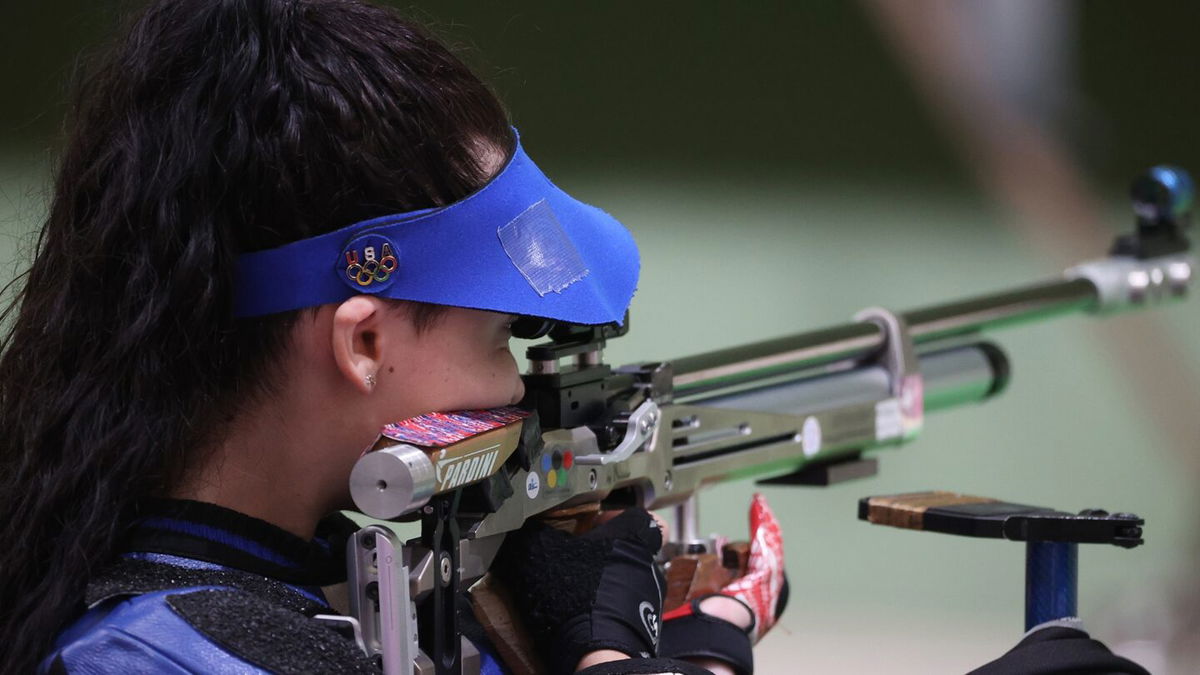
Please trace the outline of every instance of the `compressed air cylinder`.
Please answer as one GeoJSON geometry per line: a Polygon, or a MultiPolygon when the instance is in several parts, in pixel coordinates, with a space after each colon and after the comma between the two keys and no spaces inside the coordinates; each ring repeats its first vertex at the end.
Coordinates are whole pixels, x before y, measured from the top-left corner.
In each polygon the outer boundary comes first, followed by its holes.
{"type": "Polygon", "coordinates": [[[411,445],[398,444],[370,452],[362,456],[356,463],[350,477],[350,488],[353,501],[362,513],[377,519],[393,519],[414,511],[427,503],[435,491],[435,472],[433,464],[425,451],[411,445]]]}

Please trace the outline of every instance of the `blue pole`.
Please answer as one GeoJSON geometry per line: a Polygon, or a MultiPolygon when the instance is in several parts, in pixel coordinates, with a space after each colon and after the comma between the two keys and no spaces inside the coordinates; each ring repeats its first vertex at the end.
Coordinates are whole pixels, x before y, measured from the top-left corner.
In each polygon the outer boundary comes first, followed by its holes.
{"type": "Polygon", "coordinates": [[[1026,564],[1026,614],[1025,621],[1026,631],[1044,622],[1077,615],[1077,587],[1078,581],[1077,544],[1062,542],[1028,542],[1026,564]]]}

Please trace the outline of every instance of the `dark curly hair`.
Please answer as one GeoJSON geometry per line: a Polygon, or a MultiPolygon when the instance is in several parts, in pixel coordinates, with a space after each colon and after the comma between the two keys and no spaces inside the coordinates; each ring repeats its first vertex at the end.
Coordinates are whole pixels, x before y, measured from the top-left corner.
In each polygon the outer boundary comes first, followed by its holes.
{"type": "MultiPolygon", "coordinates": [[[[0,668],[9,672],[31,672],[63,626],[80,611],[83,589],[92,573],[113,556],[142,496],[168,494],[197,464],[239,407],[270,392],[269,367],[285,348],[298,312],[242,321],[231,318],[235,256],[315,235],[365,218],[453,202],[487,180],[482,153],[511,151],[512,139],[505,113],[494,95],[443,45],[392,11],[347,0],[161,0],[144,9],[76,91],[50,209],[28,271],[14,282],[19,289],[0,319],[13,327],[0,343],[0,578],[0,668]]],[[[437,309],[424,306],[413,312],[418,323],[431,321],[437,309]]]]}

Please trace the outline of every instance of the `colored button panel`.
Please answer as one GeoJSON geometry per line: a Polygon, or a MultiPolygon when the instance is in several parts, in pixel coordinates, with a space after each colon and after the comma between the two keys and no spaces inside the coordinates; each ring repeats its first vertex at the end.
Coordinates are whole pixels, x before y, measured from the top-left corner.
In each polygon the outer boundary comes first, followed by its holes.
{"type": "Polygon", "coordinates": [[[566,487],[569,483],[568,471],[574,464],[574,453],[570,450],[559,447],[547,452],[544,452],[536,463],[539,467],[545,489],[552,489],[558,487],[566,487]]]}

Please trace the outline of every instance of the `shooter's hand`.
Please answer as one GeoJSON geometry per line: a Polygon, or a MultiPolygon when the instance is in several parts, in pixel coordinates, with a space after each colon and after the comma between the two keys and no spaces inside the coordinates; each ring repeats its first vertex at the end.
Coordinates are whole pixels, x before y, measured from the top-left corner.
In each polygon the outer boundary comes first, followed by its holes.
{"type": "Polygon", "coordinates": [[[506,538],[493,570],[516,597],[523,619],[551,674],[574,673],[585,655],[598,650],[614,650],[632,657],[654,657],[659,637],[663,580],[654,559],[662,544],[662,533],[656,520],[644,510],[633,508],[581,536],[574,536],[533,520],[506,538]]]}
{"type": "Polygon", "coordinates": [[[737,673],[747,674],[753,671],[752,647],[776,622],[786,606],[788,589],[784,568],[783,545],[779,524],[762,494],[754,494],[749,513],[751,541],[746,573],[729,583],[717,594],[696,598],[664,615],[664,629],[660,654],[665,657],[684,658],[706,666],[711,658],[728,665],[737,673]]]}

